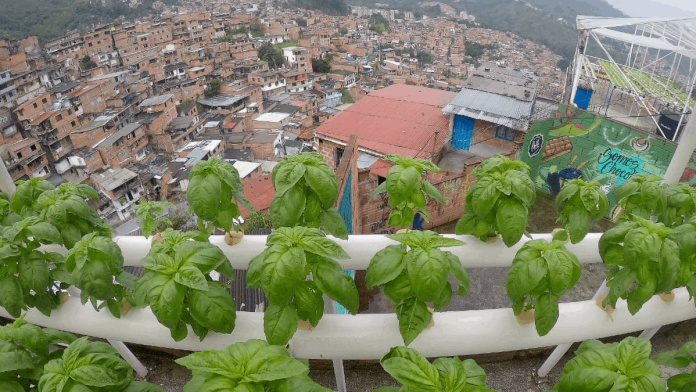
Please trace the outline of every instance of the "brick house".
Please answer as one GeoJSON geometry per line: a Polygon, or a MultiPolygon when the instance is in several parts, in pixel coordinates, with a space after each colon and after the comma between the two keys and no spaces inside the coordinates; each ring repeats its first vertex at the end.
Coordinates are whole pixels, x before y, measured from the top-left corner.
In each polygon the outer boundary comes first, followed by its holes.
{"type": "Polygon", "coordinates": [[[44,152],[36,138],[27,138],[7,145],[7,157],[3,157],[5,164],[10,175],[14,181],[21,180],[29,180],[30,178],[39,177],[47,178],[50,174],[48,167],[48,161],[44,152]]]}
{"type": "Polygon", "coordinates": [[[106,169],[95,173],[90,176],[91,183],[97,191],[99,198],[97,205],[97,209],[101,217],[111,223],[125,220],[132,215],[131,208],[140,199],[143,192],[143,188],[136,173],[128,169],[107,167],[106,169]]]}
{"type": "Polygon", "coordinates": [[[133,162],[140,162],[146,159],[153,149],[148,144],[148,138],[140,123],[131,123],[105,137],[94,145],[100,154],[104,163],[113,167],[122,168],[133,162]]]}

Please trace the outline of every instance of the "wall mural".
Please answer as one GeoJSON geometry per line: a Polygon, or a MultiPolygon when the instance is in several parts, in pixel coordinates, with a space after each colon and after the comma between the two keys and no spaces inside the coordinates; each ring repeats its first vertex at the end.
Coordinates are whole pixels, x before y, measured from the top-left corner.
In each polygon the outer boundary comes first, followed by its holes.
{"type": "MultiPolygon", "coordinates": [[[[579,109],[560,105],[553,118],[533,123],[531,130],[527,133],[520,158],[530,165],[532,178],[538,187],[555,197],[565,181],[578,178],[588,181],[595,181],[602,184],[601,188],[608,196],[611,207],[609,214],[617,206],[613,191],[634,174],[642,172],[659,176],[663,176],[676,149],[676,145],[621,124],[579,109]]],[[[696,188],[696,153],[695,153],[680,180],[696,188]]]]}

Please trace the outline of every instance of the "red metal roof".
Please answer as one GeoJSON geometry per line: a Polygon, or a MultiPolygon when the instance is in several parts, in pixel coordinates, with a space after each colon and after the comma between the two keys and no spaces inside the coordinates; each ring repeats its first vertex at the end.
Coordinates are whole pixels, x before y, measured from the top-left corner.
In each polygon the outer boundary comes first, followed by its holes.
{"type": "Polygon", "coordinates": [[[54,114],[58,113],[60,111],[48,111],[43,113],[37,117],[33,119],[30,125],[38,125],[42,122],[50,117],[54,114]]]}
{"type": "Polygon", "coordinates": [[[455,97],[457,93],[419,87],[398,84],[370,93],[338,115],[330,119],[315,131],[319,137],[323,136],[347,142],[351,134],[357,134],[359,147],[383,154],[398,154],[404,156],[408,155],[421,158],[429,158],[433,151],[438,151],[443,145],[449,129],[449,116],[442,114],[442,108],[455,97]],[[441,131],[435,142],[433,135],[436,131],[441,131]]]}
{"type": "MultiPolygon", "coordinates": [[[[258,211],[268,212],[273,198],[275,196],[275,192],[270,175],[258,178],[253,178],[242,180],[242,184],[244,189],[244,195],[254,207],[258,211]]],[[[240,205],[241,216],[246,217],[249,211],[240,205]]]]}
{"type": "Polygon", "coordinates": [[[379,159],[369,167],[370,172],[376,175],[386,178],[388,173],[388,172],[393,165],[393,163],[388,162],[382,159],[379,159]]]}

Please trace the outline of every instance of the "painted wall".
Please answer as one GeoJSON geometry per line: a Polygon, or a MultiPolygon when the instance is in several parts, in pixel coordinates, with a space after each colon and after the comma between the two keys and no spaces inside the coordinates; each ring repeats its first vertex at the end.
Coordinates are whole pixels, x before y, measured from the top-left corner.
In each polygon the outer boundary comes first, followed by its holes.
{"type": "MultiPolygon", "coordinates": [[[[533,123],[531,129],[526,136],[519,158],[530,165],[532,177],[538,188],[554,195],[554,179],[558,179],[561,185],[567,180],[578,178],[588,181],[600,182],[609,199],[612,211],[616,206],[614,190],[633,174],[643,172],[659,176],[663,176],[676,149],[676,145],[626,126],[578,109],[560,105],[553,119],[533,123]]],[[[695,153],[680,180],[696,187],[696,153],[695,153]]]]}

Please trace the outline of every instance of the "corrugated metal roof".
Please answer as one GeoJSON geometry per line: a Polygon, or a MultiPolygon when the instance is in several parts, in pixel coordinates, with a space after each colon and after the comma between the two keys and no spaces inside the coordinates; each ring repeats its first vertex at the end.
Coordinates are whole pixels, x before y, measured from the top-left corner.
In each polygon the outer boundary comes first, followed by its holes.
{"type": "Polygon", "coordinates": [[[398,154],[404,156],[409,155],[420,158],[429,158],[433,150],[438,152],[444,143],[449,126],[449,116],[443,114],[441,108],[445,99],[454,97],[455,93],[451,93],[449,98],[438,90],[406,85],[395,85],[371,93],[336,116],[330,119],[316,130],[316,134],[346,142],[351,134],[357,134],[360,147],[383,154],[398,154]],[[434,131],[441,131],[433,149],[434,131]]]}
{"type": "Polygon", "coordinates": [[[464,89],[443,109],[443,113],[450,114],[452,113],[509,127],[517,130],[526,131],[530,121],[532,110],[534,105],[534,101],[522,101],[509,97],[482,91],[468,89],[464,89]]]}

